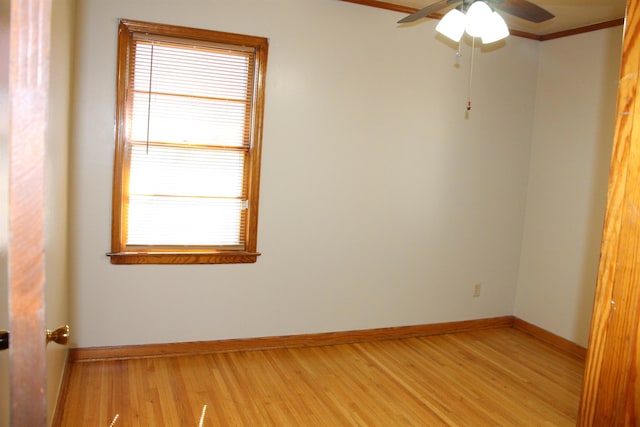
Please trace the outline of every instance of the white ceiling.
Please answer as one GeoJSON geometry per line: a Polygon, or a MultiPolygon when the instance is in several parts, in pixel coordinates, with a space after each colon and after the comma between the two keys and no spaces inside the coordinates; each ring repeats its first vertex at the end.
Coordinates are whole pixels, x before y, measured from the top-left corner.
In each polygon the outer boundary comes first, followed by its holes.
{"type": "MultiPolygon", "coordinates": [[[[555,18],[545,22],[536,24],[510,15],[504,12],[500,12],[507,22],[510,29],[524,32],[540,36],[583,27],[624,18],[626,4],[626,0],[531,0],[532,2],[554,14],[555,18]]],[[[437,0],[387,0],[385,2],[412,8],[420,9],[433,3],[437,0]]],[[[444,13],[451,9],[459,3],[440,11],[444,13]]]]}

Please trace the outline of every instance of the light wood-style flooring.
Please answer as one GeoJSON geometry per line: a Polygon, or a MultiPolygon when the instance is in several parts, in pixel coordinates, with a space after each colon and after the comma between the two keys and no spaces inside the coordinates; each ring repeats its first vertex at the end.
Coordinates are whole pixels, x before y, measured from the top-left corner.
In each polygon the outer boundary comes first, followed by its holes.
{"type": "Polygon", "coordinates": [[[498,328],[463,333],[352,344],[286,349],[233,352],[211,354],[72,363],[65,401],[60,409],[61,426],[135,427],[140,426],[199,427],[236,426],[574,426],[576,421],[584,366],[584,362],[516,329],[498,328]]]}

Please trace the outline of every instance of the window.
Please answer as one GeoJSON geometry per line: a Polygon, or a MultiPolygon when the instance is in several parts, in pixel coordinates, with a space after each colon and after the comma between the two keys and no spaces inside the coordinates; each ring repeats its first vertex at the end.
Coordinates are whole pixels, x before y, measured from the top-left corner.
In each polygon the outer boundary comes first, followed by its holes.
{"type": "Polygon", "coordinates": [[[266,38],[126,20],[119,23],[117,83],[116,132],[113,195],[111,264],[249,263],[257,260],[257,228],[263,105],[268,43],[266,38]]]}

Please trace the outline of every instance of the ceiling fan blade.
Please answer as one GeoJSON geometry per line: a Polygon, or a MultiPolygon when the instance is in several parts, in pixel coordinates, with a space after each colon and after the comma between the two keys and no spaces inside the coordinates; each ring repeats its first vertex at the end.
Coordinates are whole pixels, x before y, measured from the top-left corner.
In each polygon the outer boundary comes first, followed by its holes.
{"type": "Polygon", "coordinates": [[[554,18],[554,15],[541,7],[527,0],[490,0],[491,5],[498,9],[515,16],[535,23],[539,23],[554,18]]]}
{"type": "Polygon", "coordinates": [[[406,17],[397,22],[400,23],[406,23],[413,22],[421,18],[425,17],[434,13],[452,4],[458,3],[463,0],[441,0],[437,2],[425,7],[406,17]]]}

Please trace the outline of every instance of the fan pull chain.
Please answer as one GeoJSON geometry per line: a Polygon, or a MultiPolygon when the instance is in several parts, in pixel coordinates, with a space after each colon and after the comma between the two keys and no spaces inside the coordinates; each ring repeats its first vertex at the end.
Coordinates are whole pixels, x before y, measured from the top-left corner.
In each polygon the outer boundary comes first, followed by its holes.
{"type": "Polygon", "coordinates": [[[471,57],[469,73],[468,88],[468,98],[466,108],[467,111],[470,111],[472,107],[471,100],[471,91],[473,75],[474,56],[475,50],[475,37],[472,37],[472,46],[471,57]]]}

